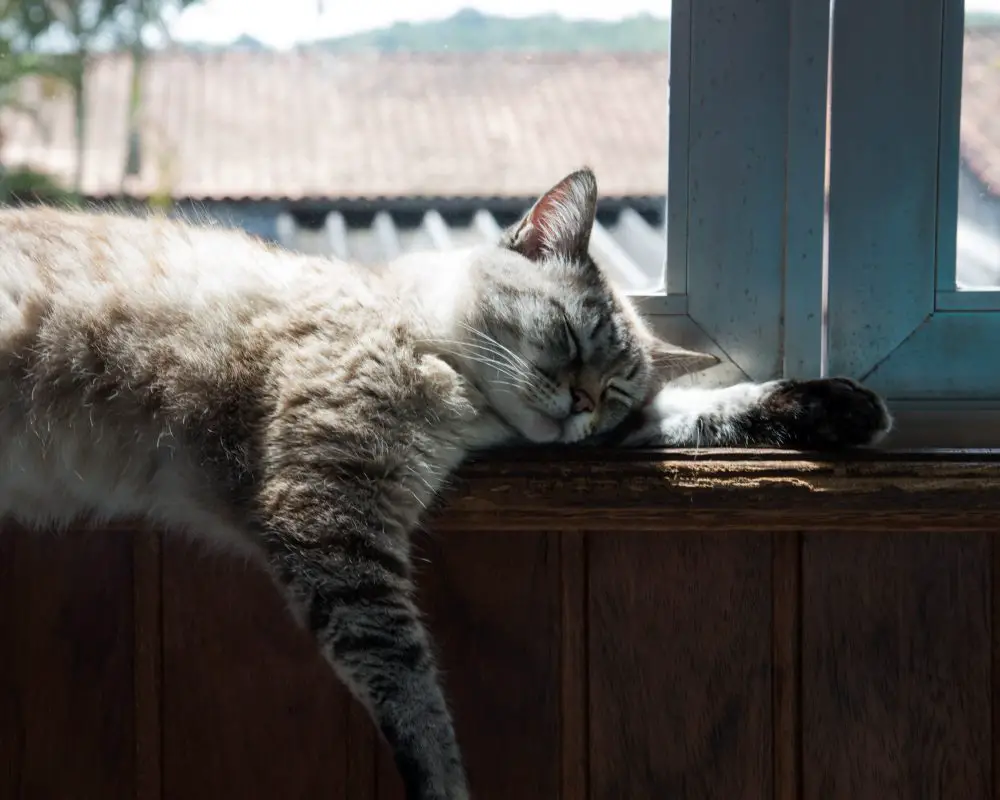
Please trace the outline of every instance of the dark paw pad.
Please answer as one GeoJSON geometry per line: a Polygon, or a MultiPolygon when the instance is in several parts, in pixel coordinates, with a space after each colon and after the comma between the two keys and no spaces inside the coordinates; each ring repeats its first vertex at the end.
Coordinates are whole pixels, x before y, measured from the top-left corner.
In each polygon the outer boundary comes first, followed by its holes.
{"type": "Polygon", "coordinates": [[[847,378],[823,379],[784,382],[767,400],[766,404],[771,412],[782,417],[790,438],[789,445],[806,449],[829,449],[854,447],[874,444],[891,429],[892,421],[884,402],[878,395],[855,381],[847,378]]]}

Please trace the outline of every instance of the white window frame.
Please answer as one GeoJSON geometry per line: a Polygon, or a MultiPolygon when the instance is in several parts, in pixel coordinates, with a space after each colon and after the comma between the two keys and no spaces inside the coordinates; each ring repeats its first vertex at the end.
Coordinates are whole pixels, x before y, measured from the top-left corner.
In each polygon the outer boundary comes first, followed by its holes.
{"type": "Polygon", "coordinates": [[[708,371],[701,382],[713,384],[819,375],[822,367],[823,238],[826,95],[829,23],[828,0],[674,0],[672,8],[668,155],[667,266],[665,295],[642,299],[659,328],[686,346],[707,349],[724,357],[726,364],[708,371]]]}
{"type": "Polygon", "coordinates": [[[707,348],[725,357],[728,365],[705,373],[707,383],[833,374],[857,377],[885,395],[901,421],[895,445],[999,446],[1000,437],[1000,292],[955,292],[959,123],[964,15],[963,0],[840,0],[834,7],[832,60],[829,0],[674,0],[672,12],[666,294],[643,301],[658,326],[687,346],[707,348]],[[824,229],[828,63],[832,65],[828,277],[824,277],[824,229]]]}
{"type": "Polygon", "coordinates": [[[1000,341],[1000,292],[955,292],[956,240],[958,209],[959,136],[964,15],[962,0],[879,0],[862,9],[853,2],[840,2],[835,13],[834,32],[830,212],[830,369],[859,375],[888,395],[913,402],[1000,401],[1000,359],[989,359],[1000,341]]]}

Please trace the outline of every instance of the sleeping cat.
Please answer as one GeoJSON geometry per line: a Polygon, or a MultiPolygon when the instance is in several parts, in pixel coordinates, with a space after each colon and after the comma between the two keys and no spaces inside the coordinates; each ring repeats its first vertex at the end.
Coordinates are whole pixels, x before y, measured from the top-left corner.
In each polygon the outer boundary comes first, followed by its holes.
{"type": "Polygon", "coordinates": [[[660,342],[587,254],[598,194],[593,173],[582,169],[556,184],[495,246],[401,260],[378,271],[291,254],[233,232],[166,221],[38,209],[0,211],[0,514],[33,526],[66,526],[76,518],[139,518],[259,555],[339,676],[368,709],[392,749],[410,800],[462,800],[468,796],[462,761],[434,664],[431,642],[413,603],[408,538],[450,472],[471,452],[513,443],[598,442],[626,445],[740,445],[832,448],[871,444],[889,429],[890,417],[878,396],[848,380],[776,381],[715,390],[670,388],[669,379],[713,365],[717,359],[660,342]]]}

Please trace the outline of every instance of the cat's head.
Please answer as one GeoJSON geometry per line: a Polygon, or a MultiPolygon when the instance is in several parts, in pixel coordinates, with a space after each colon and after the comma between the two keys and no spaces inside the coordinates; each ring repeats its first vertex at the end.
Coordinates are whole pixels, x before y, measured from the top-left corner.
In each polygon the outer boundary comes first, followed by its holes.
{"type": "Polygon", "coordinates": [[[588,168],[570,174],[543,195],[519,222],[504,233],[498,250],[491,249],[472,265],[476,303],[455,334],[462,338],[467,361],[495,412],[532,442],[575,442],[618,426],[631,410],[644,404],[659,383],[718,364],[716,356],[686,350],[657,339],[625,295],[614,288],[587,252],[597,206],[597,180],[588,168]]]}

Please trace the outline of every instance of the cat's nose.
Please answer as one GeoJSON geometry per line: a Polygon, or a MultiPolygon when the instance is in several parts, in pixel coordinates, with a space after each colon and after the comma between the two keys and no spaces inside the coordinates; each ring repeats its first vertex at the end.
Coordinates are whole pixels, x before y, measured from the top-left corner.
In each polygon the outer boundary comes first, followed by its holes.
{"type": "Polygon", "coordinates": [[[592,412],[595,407],[594,402],[590,395],[583,389],[576,388],[571,391],[572,401],[572,409],[573,413],[579,413],[592,412]]]}

